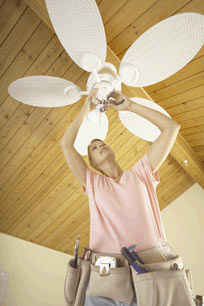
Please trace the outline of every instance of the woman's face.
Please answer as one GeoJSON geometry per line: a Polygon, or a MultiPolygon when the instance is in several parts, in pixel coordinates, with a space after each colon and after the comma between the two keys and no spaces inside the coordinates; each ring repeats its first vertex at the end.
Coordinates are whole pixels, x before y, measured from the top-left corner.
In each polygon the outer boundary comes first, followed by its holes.
{"type": "Polygon", "coordinates": [[[90,146],[90,152],[91,158],[93,162],[94,163],[98,166],[100,166],[101,162],[103,162],[107,157],[108,155],[109,157],[111,156],[115,157],[115,154],[111,147],[108,145],[103,141],[96,140],[92,142],[90,146]]]}

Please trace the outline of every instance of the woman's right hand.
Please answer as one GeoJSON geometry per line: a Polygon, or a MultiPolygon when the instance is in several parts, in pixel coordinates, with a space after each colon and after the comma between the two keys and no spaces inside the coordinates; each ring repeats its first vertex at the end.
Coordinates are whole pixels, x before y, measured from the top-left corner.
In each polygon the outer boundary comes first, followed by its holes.
{"type": "Polygon", "coordinates": [[[97,88],[94,88],[89,94],[85,100],[84,104],[84,108],[89,112],[96,108],[96,105],[98,104],[94,103],[95,97],[96,99],[96,94],[98,90],[97,88]]]}

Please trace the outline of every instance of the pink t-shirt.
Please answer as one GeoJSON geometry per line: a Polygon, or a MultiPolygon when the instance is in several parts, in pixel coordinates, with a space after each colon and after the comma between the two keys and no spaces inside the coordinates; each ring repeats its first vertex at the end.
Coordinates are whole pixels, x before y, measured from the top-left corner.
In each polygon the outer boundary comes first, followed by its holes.
{"type": "Polygon", "coordinates": [[[121,247],[128,247],[133,244],[138,244],[135,251],[145,250],[156,246],[158,238],[167,241],[162,221],[156,190],[156,186],[160,183],[160,178],[157,170],[153,175],[147,153],[140,160],[135,163],[131,170],[124,171],[118,185],[112,178],[96,173],[87,167],[86,176],[86,188],[82,190],[89,197],[90,221],[90,243],[89,248],[98,253],[116,253],[121,254],[121,247]]]}

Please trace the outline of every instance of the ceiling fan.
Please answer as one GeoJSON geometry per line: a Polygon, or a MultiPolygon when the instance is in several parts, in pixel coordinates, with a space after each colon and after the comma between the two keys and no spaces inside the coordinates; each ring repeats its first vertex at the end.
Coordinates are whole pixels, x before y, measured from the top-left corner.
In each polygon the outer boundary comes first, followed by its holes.
{"type": "MultiPolygon", "coordinates": [[[[122,59],[118,74],[114,65],[105,61],[107,45],[103,22],[95,0],[45,0],[49,15],[57,36],[67,53],[78,66],[90,73],[86,87],[86,91],[82,91],[77,85],[65,79],[48,76],[30,76],[17,79],[9,85],[8,92],[13,98],[25,104],[42,107],[56,107],[70,105],[77,102],[84,95],[88,95],[93,88],[98,88],[96,104],[96,109],[92,111],[85,117],[79,130],[74,145],[75,149],[82,155],[87,155],[87,146],[93,138],[105,139],[108,131],[108,119],[102,108],[107,95],[112,89],[121,90],[121,83],[134,87],[141,87],[151,85],[166,79],[184,67],[198,53],[204,42],[204,15],[192,12],[177,14],[167,18],[153,26],[140,36],[128,49],[122,59]]],[[[135,135],[147,141],[153,141],[160,135],[160,130],[149,121],[134,113],[127,111],[119,111],[119,117],[124,126],[135,135]]],[[[150,100],[134,97],[132,101],[157,110],[171,118],[169,114],[160,106],[150,100]]]]}

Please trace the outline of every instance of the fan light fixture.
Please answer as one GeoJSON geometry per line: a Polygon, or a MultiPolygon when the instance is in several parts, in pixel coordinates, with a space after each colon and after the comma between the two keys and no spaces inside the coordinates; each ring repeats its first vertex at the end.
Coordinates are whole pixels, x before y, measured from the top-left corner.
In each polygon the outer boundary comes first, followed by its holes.
{"type": "MultiPolygon", "coordinates": [[[[140,36],[128,49],[122,59],[119,69],[119,76],[114,64],[105,62],[107,45],[103,22],[95,0],[84,1],[80,0],[45,0],[49,16],[56,33],[65,50],[77,65],[90,73],[86,87],[86,91],[82,91],[77,85],[67,80],[50,76],[32,76],[20,78],[9,85],[8,92],[15,99],[26,104],[41,107],[56,107],[74,104],[84,95],[88,95],[93,88],[99,88],[95,102],[97,107],[86,116],[79,130],[74,146],[80,154],[87,155],[87,147],[92,139],[96,138],[105,139],[108,131],[108,120],[103,108],[103,103],[106,99],[108,93],[114,89],[121,91],[121,83],[135,87],[145,87],[161,81],[171,76],[181,69],[194,58],[204,43],[204,15],[192,12],[177,14],[167,18],[153,26],[140,36]]],[[[134,113],[125,111],[119,111],[119,118],[126,128],[135,135],[147,141],[153,141],[160,135],[160,130],[149,121],[134,113]]],[[[154,102],[139,98],[130,98],[135,102],[159,111],[170,117],[168,113],[154,102]]]]}

